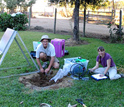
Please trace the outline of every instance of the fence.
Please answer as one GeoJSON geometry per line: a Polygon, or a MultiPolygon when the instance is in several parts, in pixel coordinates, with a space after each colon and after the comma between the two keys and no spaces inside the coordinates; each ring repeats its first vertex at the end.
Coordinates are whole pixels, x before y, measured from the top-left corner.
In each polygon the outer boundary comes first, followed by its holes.
{"type": "MultiPolygon", "coordinates": [[[[109,22],[113,19],[114,19],[115,15],[115,11],[110,12],[96,11],[88,11],[86,14],[86,20],[89,24],[90,22],[95,23],[104,23],[105,24],[109,22]]],[[[84,17],[83,13],[85,12],[81,11],[80,11],[79,15],[80,13],[80,18],[83,18],[84,17]]]]}
{"type": "MultiPolygon", "coordinates": [[[[115,14],[116,12],[115,19],[115,23],[118,24],[119,24],[120,18],[120,10],[116,10],[115,14]]],[[[124,25],[124,8],[122,11],[122,25],[124,25]]]]}
{"type": "MultiPolygon", "coordinates": [[[[58,14],[58,9],[57,11],[57,15],[56,20],[55,22],[55,17],[53,14],[53,17],[48,17],[50,16],[45,17],[44,15],[38,18],[31,18],[31,27],[41,26],[43,30],[43,32],[47,30],[49,32],[58,33],[58,32],[62,34],[68,34],[68,33],[72,35],[73,35],[74,22],[73,18],[59,17],[58,14]]],[[[87,17],[88,15],[87,19],[88,23],[86,25],[86,34],[91,35],[91,34],[98,35],[96,34],[101,35],[109,35],[109,31],[106,24],[105,26],[101,25],[92,24],[89,22],[99,23],[108,24],[108,21],[111,21],[115,15],[115,12],[106,12],[100,11],[102,12],[94,11],[90,11],[88,12],[87,13],[87,17]]],[[[79,24],[79,30],[81,34],[83,31],[83,19],[80,19],[79,24]]],[[[80,11],[80,17],[83,18],[83,13],[84,12],[80,11]]],[[[54,14],[56,13],[52,13],[54,14]]]]}
{"type": "MultiPolygon", "coordinates": [[[[113,10],[110,12],[96,11],[87,11],[86,16],[86,21],[89,23],[96,23],[101,24],[99,23],[106,24],[111,21],[113,21],[117,24],[119,24],[120,18],[119,14],[120,16],[120,10],[113,10]]],[[[81,20],[84,16],[84,12],[82,11],[80,11],[79,16],[80,14],[80,18],[81,20]]],[[[122,17],[122,23],[124,26],[124,13],[122,9],[122,14],[123,12],[122,17]]]]}
{"type": "MultiPolygon", "coordinates": [[[[73,17],[58,17],[61,15],[58,13],[62,13],[62,11],[59,11],[57,8],[57,13],[56,22],[55,20],[55,11],[56,10],[52,9],[49,11],[53,11],[52,16],[48,13],[46,14],[44,13],[48,11],[45,8],[43,12],[35,12],[31,13],[36,17],[31,18],[29,25],[32,28],[30,29],[34,29],[38,30],[37,29],[41,31],[42,29],[42,32],[51,32],[56,33],[54,32],[58,33],[58,32],[62,34],[69,34],[73,35],[74,21],[72,18],[73,17]],[[55,24],[56,23],[56,26],[55,24]]],[[[86,34],[92,36],[91,34],[98,35],[96,34],[101,35],[101,34],[104,35],[109,35],[109,31],[106,25],[105,26],[101,25],[92,24],[89,22],[100,23],[105,23],[103,24],[107,23],[107,19],[109,21],[111,21],[112,17],[116,14],[111,12],[95,11],[87,11],[87,19],[88,23],[86,25],[86,34]]],[[[83,31],[83,20],[81,18],[79,25],[79,29],[81,35],[83,31]]],[[[80,17],[83,18],[83,11],[80,11],[80,17]]],[[[28,13],[27,13],[28,15],[30,14],[28,13]]]]}

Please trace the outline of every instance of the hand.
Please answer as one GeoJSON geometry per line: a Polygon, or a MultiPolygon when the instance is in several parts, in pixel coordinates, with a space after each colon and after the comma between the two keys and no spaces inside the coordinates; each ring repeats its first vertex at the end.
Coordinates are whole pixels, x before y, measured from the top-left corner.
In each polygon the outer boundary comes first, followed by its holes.
{"type": "Polygon", "coordinates": [[[45,68],[45,73],[48,73],[50,69],[48,67],[46,70],[45,68]]]}
{"type": "Polygon", "coordinates": [[[90,73],[91,72],[95,71],[93,69],[89,69],[90,73]]]}
{"type": "Polygon", "coordinates": [[[104,75],[105,74],[100,74],[100,77],[103,77],[104,75]]]}
{"type": "Polygon", "coordinates": [[[44,73],[46,71],[42,68],[40,68],[40,72],[44,73]]]}

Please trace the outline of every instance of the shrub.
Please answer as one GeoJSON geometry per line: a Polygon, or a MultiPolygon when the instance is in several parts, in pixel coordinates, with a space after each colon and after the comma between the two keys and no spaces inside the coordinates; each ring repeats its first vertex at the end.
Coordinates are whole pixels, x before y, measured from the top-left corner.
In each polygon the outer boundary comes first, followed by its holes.
{"type": "Polygon", "coordinates": [[[14,16],[6,13],[4,13],[0,15],[0,28],[3,30],[1,31],[5,31],[7,28],[11,28],[17,30],[26,30],[26,24],[28,23],[28,19],[26,15],[24,14],[15,14],[14,16]]]}
{"type": "Polygon", "coordinates": [[[2,13],[4,14],[0,14],[0,27],[2,30],[3,31],[7,30],[5,29],[7,28],[11,28],[11,20],[10,22],[11,19],[11,15],[6,13],[2,13]]]}
{"type": "Polygon", "coordinates": [[[124,32],[122,32],[123,28],[119,29],[119,25],[115,25],[117,26],[114,28],[112,28],[113,23],[111,22],[109,22],[108,25],[110,36],[110,42],[112,43],[121,42],[123,38],[122,37],[124,34],[124,32]]]}

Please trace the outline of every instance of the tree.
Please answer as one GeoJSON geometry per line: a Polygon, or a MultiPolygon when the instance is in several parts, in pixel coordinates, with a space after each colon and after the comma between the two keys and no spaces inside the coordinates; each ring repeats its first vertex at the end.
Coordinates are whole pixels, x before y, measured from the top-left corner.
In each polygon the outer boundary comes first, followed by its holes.
{"type": "MultiPolygon", "coordinates": [[[[94,8],[98,6],[100,7],[100,6],[104,5],[105,2],[109,0],[82,0],[79,2],[81,6],[82,4],[84,8],[84,21],[83,32],[83,36],[85,36],[85,27],[86,13],[87,5],[91,5],[90,6],[92,5],[92,8],[94,8]],[[101,3],[102,2],[104,3],[101,3]]],[[[77,11],[74,11],[74,26],[73,33],[73,39],[77,41],[79,41],[79,14],[76,14],[75,13],[76,12],[80,13],[79,12],[79,8],[76,8],[77,6],[76,5],[78,5],[75,1],[75,10],[76,9],[78,9],[77,11]]]]}
{"type": "Polygon", "coordinates": [[[76,0],[75,3],[75,7],[73,15],[74,13],[73,17],[74,15],[74,24],[73,35],[73,39],[77,41],[79,41],[79,10],[80,4],[80,0],[76,0]]]}
{"type": "Polygon", "coordinates": [[[114,0],[112,0],[113,4],[113,10],[115,10],[114,0]]]}
{"type": "Polygon", "coordinates": [[[124,7],[124,1],[122,0],[120,1],[116,1],[115,4],[116,9],[123,9],[124,7]]]}
{"type": "Polygon", "coordinates": [[[12,10],[9,12],[13,13],[15,8],[16,8],[17,4],[17,0],[3,0],[7,3],[6,4],[7,9],[12,10]]]}
{"type": "MultiPolygon", "coordinates": [[[[50,0],[51,3],[54,3],[52,2],[56,3],[60,2],[59,3],[67,1],[66,2],[66,3],[70,2],[72,5],[75,4],[74,13],[73,12],[74,22],[73,37],[73,39],[77,41],[78,43],[79,39],[79,9],[81,5],[83,5],[85,9],[85,11],[86,11],[86,7],[88,4],[93,6],[93,8],[94,8],[100,4],[102,2],[108,1],[109,0],[50,0]]],[[[83,12],[85,13],[84,16],[85,17],[86,17],[86,13],[87,12],[83,12]]]]}
{"type": "Polygon", "coordinates": [[[25,10],[29,7],[33,5],[31,4],[34,4],[36,0],[4,0],[6,3],[6,7],[10,10],[10,14],[11,13],[15,12],[15,10],[18,6],[22,8],[24,9],[22,10],[25,10]]]}
{"type": "Polygon", "coordinates": [[[0,10],[2,14],[4,11],[5,3],[4,5],[1,1],[0,4],[0,10]]]}

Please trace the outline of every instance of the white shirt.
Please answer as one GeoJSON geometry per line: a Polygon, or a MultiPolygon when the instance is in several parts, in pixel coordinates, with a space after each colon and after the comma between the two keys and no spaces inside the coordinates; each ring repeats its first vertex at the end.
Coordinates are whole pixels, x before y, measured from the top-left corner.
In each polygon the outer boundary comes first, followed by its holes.
{"type": "Polygon", "coordinates": [[[42,52],[46,54],[48,56],[52,56],[50,57],[55,56],[55,49],[53,45],[54,44],[48,43],[48,44],[47,48],[44,48],[42,43],[40,44],[39,44],[36,50],[36,58],[39,58],[40,56],[41,51],[42,52]]]}

